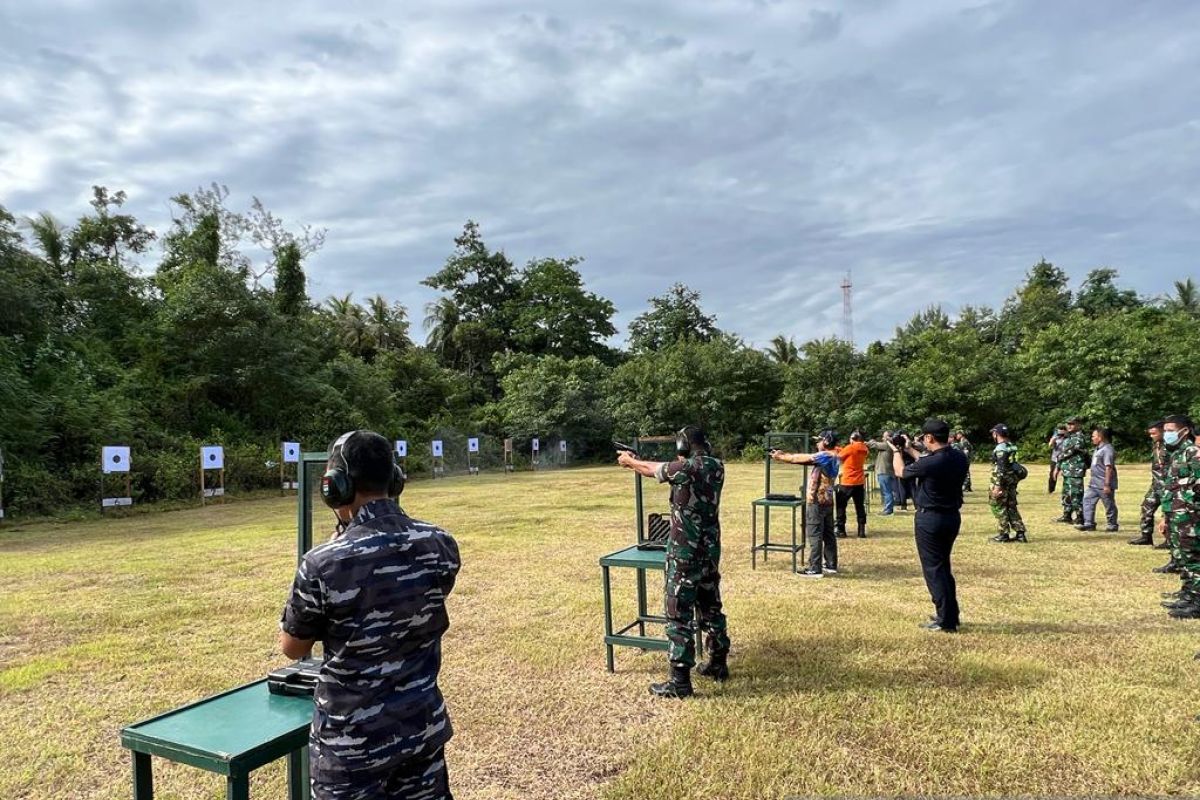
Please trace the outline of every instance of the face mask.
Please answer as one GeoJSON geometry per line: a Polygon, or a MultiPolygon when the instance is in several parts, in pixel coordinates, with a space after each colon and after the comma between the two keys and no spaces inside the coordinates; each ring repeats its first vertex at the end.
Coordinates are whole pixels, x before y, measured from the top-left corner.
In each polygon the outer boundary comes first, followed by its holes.
{"type": "Polygon", "coordinates": [[[1182,440],[1181,431],[1165,431],[1163,434],[1163,441],[1169,446],[1175,446],[1182,440]]]}

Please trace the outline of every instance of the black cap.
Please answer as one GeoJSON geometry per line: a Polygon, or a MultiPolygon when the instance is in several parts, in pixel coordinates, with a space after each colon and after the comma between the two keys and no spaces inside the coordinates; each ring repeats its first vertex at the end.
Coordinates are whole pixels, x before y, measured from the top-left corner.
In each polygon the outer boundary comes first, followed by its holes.
{"type": "Polygon", "coordinates": [[[1009,430],[1006,424],[1002,423],[998,423],[991,428],[991,432],[997,433],[1003,436],[1009,436],[1009,430]]]}
{"type": "Polygon", "coordinates": [[[950,426],[943,420],[932,418],[926,420],[921,429],[921,434],[930,434],[940,440],[948,439],[950,431],[950,426]]]}
{"type": "Polygon", "coordinates": [[[824,443],[826,447],[834,447],[837,443],[837,435],[835,431],[831,429],[827,429],[818,434],[818,440],[824,443]]]}

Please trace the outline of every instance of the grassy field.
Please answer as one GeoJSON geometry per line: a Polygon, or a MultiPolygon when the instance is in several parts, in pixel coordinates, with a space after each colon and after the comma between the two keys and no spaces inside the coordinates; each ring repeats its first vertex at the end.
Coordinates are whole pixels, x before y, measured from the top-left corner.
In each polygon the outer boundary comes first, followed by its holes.
{"type": "MultiPolygon", "coordinates": [[[[1146,469],[1123,466],[1122,534],[1082,533],[1047,522],[1059,510],[1044,493],[1045,469],[1033,468],[1021,500],[1032,543],[1023,546],[988,543],[994,528],[982,491],[970,495],[955,560],[964,625],[958,636],[925,633],[916,627],[932,611],[912,547],[912,516],[871,517],[870,539],[843,539],[841,576],[813,581],[791,575],[781,556],[750,571],[749,501],[761,493],[761,466],[731,465],[724,506],[724,590],[733,641],[733,680],[720,688],[700,679],[694,701],[655,701],[645,686],[665,673],[664,656],[618,649],[616,674],[605,672],[598,556],[633,539],[631,478],[613,467],[414,483],[404,497],[410,513],[446,526],[461,543],[464,566],[452,605],[442,684],[458,732],[447,753],[458,798],[781,798],[791,795],[998,795],[1195,794],[1200,791],[1200,758],[1196,750],[1200,623],[1169,620],[1158,595],[1178,584],[1149,570],[1164,561],[1162,551],[1130,546],[1146,469]]],[[[284,662],[275,645],[276,625],[294,565],[294,501],[280,498],[97,522],[0,528],[0,798],[129,798],[129,762],[116,736],[123,725],[251,679],[284,662]]],[[[156,760],[155,777],[162,798],[223,797],[216,777],[156,760]]],[[[283,765],[273,765],[257,775],[251,796],[283,797],[283,765]]],[[[633,615],[633,579],[620,574],[615,589],[623,615],[633,615]]],[[[666,507],[661,488],[649,488],[656,507],[666,507]]]]}

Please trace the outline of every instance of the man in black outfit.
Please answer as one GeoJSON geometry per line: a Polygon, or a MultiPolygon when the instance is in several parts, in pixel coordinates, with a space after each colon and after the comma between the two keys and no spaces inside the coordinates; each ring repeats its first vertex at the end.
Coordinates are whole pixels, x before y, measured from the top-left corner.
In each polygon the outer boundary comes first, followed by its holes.
{"type": "Polygon", "coordinates": [[[937,612],[930,622],[921,626],[931,631],[956,632],[959,625],[959,609],[954,578],[951,569],[951,552],[961,526],[960,508],[963,502],[963,484],[970,465],[965,456],[949,446],[950,427],[944,420],[928,419],[922,427],[920,437],[926,451],[926,455],[920,455],[911,442],[905,441],[903,449],[891,441],[895,474],[917,481],[914,497],[916,509],[914,522],[916,545],[925,580],[937,612]],[[914,460],[905,466],[905,450],[914,460]]]}

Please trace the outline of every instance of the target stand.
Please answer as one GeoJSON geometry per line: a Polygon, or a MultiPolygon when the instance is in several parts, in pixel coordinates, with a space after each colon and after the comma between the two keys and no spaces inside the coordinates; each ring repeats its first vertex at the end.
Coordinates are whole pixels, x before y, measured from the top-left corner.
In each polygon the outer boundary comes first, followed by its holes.
{"type": "Polygon", "coordinates": [[[100,504],[102,513],[107,508],[123,507],[132,506],[132,497],[130,467],[130,446],[103,446],[101,457],[100,494],[100,504]],[[110,495],[107,488],[112,482],[109,475],[116,475],[122,490],[115,496],[110,495]]]}
{"type": "MultiPolygon", "coordinates": [[[[647,625],[666,625],[665,607],[662,614],[649,614],[646,572],[661,571],[663,575],[664,607],[666,584],[666,549],[670,528],[669,517],[659,513],[645,514],[643,487],[643,476],[634,472],[634,501],[637,539],[635,544],[600,557],[604,611],[604,637],[607,671],[615,671],[615,647],[631,647],[644,651],[668,651],[669,643],[665,636],[652,636],[647,633],[647,625]],[[613,621],[612,592],[612,573],[614,569],[634,569],[637,598],[637,616],[631,621],[618,628],[613,621]]],[[[669,460],[674,457],[675,440],[673,436],[634,438],[630,444],[645,458],[649,459],[651,451],[669,446],[671,455],[661,460],[669,460]]],[[[697,658],[703,653],[702,636],[698,624],[695,628],[697,658]]]]}
{"type": "Polygon", "coordinates": [[[433,478],[443,477],[446,471],[444,459],[444,452],[443,441],[439,439],[431,441],[432,471],[433,478]]]}
{"type": "Polygon", "coordinates": [[[298,490],[300,486],[299,479],[299,463],[301,450],[299,442],[283,442],[281,447],[280,476],[281,495],[289,491],[298,490]]]}
{"type": "Polygon", "coordinates": [[[534,436],[531,440],[531,467],[536,472],[540,464],[540,438],[534,436]]]}
{"type": "Polygon", "coordinates": [[[480,439],[477,437],[469,437],[467,443],[467,466],[468,474],[477,476],[480,472],[481,455],[480,454],[480,439]]]}
{"type": "Polygon", "coordinates": [[[764,481],[764,496],[752,501],[752,541],[751,545],[752,569],[756,569],[759,553],[765,563],[770,552],[786,553],[791,555],[793,573],[798,573],[806,546],[807,526],[804,493],[808,482],[809,466],[801,465],[801,480],[799,486],[794,488],[782,485],[784,475],[776,468],[776,487],[772,483],[772,461],[770,454],[772,449],[808,453],[812,444],[809,432],[769,432],[763,438],[765,468],[764,481]],[[770,518],[772,509],[785,509],[791,512],[791,541],[770,541],[770,518]],[[763,513],[763,542],[758,543],[758,514],[760,508],[763,513]],[[796,521],[799,511],[799,527],[796,521]]]}
{"type": "Polygon", "coordinates": [[[515,471],[513,438],[505,438],[503,442],[503,466],[506,473],[511,473],[515,471]]]}
{"type": "Polygon", "coordinates": [[[206,505],[209,499],[220,497],[224,503],[225,489],[225,471],[223,446],[218,445],[214,446],[202,446],[200,454],[200,467],[199,474],[201,499],[202,505],[206,505]],[[210,472],[215,473],[216,481],[215,485],[209,485],[207,476],[210,472]]]}

